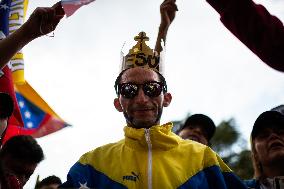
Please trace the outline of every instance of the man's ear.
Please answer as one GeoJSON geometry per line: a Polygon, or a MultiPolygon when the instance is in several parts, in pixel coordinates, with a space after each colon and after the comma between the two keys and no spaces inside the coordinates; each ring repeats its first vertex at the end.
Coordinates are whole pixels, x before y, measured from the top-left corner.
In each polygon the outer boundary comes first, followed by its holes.
{"type": "Polygon", "coordinates": [[[114,101],[114,105],[117,110],[117,111],[122,112],[123,112],[123,109],[118,98],[115,98],[114,101]]]}
{"type": "Polygon", "coordinates": [[[168,107],[170,104],[172,99],[172,95],[169,93],[165,93],[164,96],[164,100],[163,105],[164,107],[168,107]]]}

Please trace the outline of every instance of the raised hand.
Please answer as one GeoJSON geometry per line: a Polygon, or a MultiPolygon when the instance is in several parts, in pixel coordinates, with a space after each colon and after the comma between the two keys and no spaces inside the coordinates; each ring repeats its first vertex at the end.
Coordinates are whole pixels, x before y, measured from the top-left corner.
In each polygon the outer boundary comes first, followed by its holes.
{"type": "Polygon", "coordinates": [[[60,2],[59,2],[50,7],[41,7],[36,9],[25,23],[17,30],[6,38],[0,41],[0,69],[2,69],[17,51],[24,47],[27,44],[34,39],[43,35],[45,35],[53,31],[56,27],[59,22],[64,16],[65,14],[60,2]]]}
{"type": "Polygon", "coordinates": [[[175,4],[176,0],[165,0],[160,6],[161,21],[160,26],[161,29],[168,29],[168,28],[174,19],[176,14],[176,11],[178,11],[177,5],[175,4]]]}
{"type": "Polygon", "coordinates": [[[155,48],[155,51],[159,53],[163,50],[162,47],[161,43],[163,39],[164,44],[165,43],[168,29],[170,25],[174,19],[176,14],[176,11],[178,11],[177,5],[175,4],[176,0],[164,0],[164,2],[160,5],[161,23],[160,23],[158,35],[155,48]]]}
{"type": "Polygon", "coordinates": [[[56,27],[59,22],[64,16],[65,14],[60,2],[59,2],[50,7],[40,7],[36,8],[30,17],[24,25],[29,36],[33,39],[38,37],[42,35],[45,35],[55,30],[56,27]]]}

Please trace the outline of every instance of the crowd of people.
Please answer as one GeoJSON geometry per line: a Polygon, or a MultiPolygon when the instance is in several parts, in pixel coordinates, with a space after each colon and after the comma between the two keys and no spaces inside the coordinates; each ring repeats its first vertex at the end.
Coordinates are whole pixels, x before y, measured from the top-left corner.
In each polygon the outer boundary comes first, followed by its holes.
{"type": "MultiPolygon", "coordinates": [[[[251,134],[251,149],[255,175],[251,180],[243,181],[236,175],[232,171],[210,147],[210,140],[214,134],[216,127],[212,119],[203,114],[195,114],[187,118],[177,135],[172,132],[172,123],[160,124],[163,108],[170,105],[172,96],[167,87],[166,79],[157,66],[153,68],[147,64],[137,64],[134,57],[141,53],[150,53],[145,51],[145,42],[146,36],[143,32],[134,38],[138,45],[130,51],[116,80],[114,86],[117,95],[114,101],[114,108],[123,114],[127,125],[124,129],[125,138],[115,143],[107,144],[84,154],[71,168],[64,183],[58,178],[54,176],[48,177],[37,184],[36,189],[52,188],[181,188],[204,189],[208,188],[221,189],[240,189],[244,188],[267,189],[284,189],[284,106],[280,106],[259,115],[253,126],[251,134]]],[[[221,20],[226,27],[262,60],[268,65],[277,70],[284,71],[284,28],[282,23],[279,19],[272,15],[261,5],[256,4],[250,0],[206,0],[221,16],[221,20]]],[[[32,136],[19,135],[11,138],[3,145],[1,141],[0,158],[0,189],[21,189],[33,173],[38,164],[44,159],[43,150],[32,136]]],[[[59,2],[52,7],[48,8],[37,8],[21,28],[0,42],[0,67],[3,68],[14,53],[33,40],[54,30],[61,19],[64,15],[64,11],[59,2]]],[[[165,0],[160,6],[161,20],[155,50],[159,53],[149,54],[157,57],[162,50],[161,41],[166,42],[167,32],[178,10],[174,0],[165,0]]],[[[15,104],[12,99],[7,93],[0,93],[0,132],[2,140],[15,104]]]]}

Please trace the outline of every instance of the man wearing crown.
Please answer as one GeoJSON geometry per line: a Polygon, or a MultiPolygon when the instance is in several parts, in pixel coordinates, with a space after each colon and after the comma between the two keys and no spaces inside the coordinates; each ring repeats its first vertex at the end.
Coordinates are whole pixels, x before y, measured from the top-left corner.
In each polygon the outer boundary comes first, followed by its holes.
{"type": "MultiPolygon", "coordinates": [[[[73,165],[68,174],[67,181],[59,188],[122,188],[138,188],[145,189],[178,188],[205,189],[209,188],[214,189],[239,189],[246,188],[242,182],[237,178],[219,157],[219,156],[208,147],[199,143],[188,140],[184,140],[171,132],[172,127],[172,123],[160,124],[160,119],[162,114],[163,108],[169,106],[172,98],[171,94],[167,90],[167,85],[164,76],[160,73],[161,69],[160,53],[155,52],[147,46],[145,42],[148,38],[144,32],[140,32],[135,38],[137,44],[130,49],[128,54],[123,57],[122,70],[115,82],[115,89],[117,96],[114,100],[114,105],[118,112],[122,112],[126,121],[126,125],[124,128],[125,138],[115,143],[105,145],[86,153],[73,165]]],[[[168,8],[175,8],[175,4],[173,0],[166,0],[163,5],[166,4],[168,8]]]]}

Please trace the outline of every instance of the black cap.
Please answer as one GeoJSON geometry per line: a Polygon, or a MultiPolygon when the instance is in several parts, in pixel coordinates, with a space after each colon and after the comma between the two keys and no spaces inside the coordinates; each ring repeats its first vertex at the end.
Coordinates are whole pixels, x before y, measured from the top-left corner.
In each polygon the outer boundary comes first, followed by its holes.
{"type": "Polygon", "coordinates": [[[14,106],[13,100],[10,95],[6,93],[0,92],[0,118],[7,118],[11,116],[13,112],[14,106]]]}
{"type": "Polygon", "coordinates": [[[186,119],[186,120],[184,124],[181,128],[180,131],[187,127],[191,126],[193,127],[197,126],[201,127],[204,131],[206,135],[205,137],[209,142],[211,138],[212,138],[215,132],[216,128],[216,127],[212,119],[207,116],[203,114],[195,114],[190,116],[186,119]]]}
{"type": "Polygon", "coordinates": [[[251,134],[252,139],[253,139],[265,128],[275,128],[284,127],[284,115],[278,111],[272,110],[270,111],[266,111],[259,115],[254,124],[253,127],[251,134]]]}
{"type": "Polygon", "coordinates": [[[284,105],[280,105],[278,106],[271,109],[271,110],[280,112],[280,113],[284,115],[284,105]]]}

